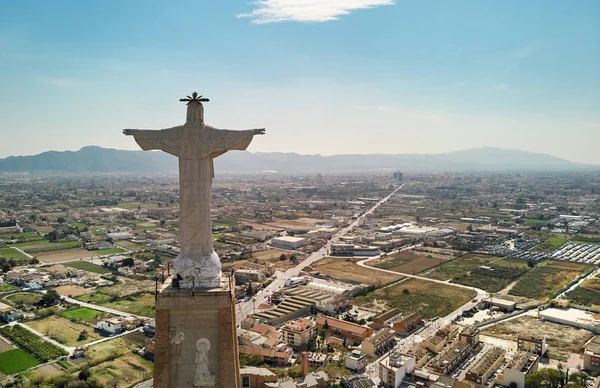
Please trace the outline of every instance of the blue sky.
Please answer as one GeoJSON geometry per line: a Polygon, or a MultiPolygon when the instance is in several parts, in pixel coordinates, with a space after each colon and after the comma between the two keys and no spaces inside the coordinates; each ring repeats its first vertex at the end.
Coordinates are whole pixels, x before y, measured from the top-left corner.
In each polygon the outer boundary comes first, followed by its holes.
{"type": "Polygon", "coordinates": [[[0,2],[0,157],[33,154],[49,150],[75,150],[90,144],[122,149],[138,149],[132,138],[121,135],[121,128],[165,128],[184,122],[186,108],[176,100],[195,90],[211,98],[206,107],[206,122],[217,127],[236,129],[267,127],[267,136],[256,138],[249,150],[328,154],[355,153],[437,153],[483,146],[511,148],[548,153],[579,162],[600,164],[600,2],[592,0],[560,1],[486,1],[368,0],[162,1],[41,1],[0,2]]]}

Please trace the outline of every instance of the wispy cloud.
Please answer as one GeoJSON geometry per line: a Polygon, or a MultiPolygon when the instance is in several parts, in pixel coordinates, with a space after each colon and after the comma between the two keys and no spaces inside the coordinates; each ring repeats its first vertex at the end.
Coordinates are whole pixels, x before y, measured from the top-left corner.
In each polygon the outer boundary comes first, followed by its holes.
{"type": "Polygon", "coordinates": [[[249,13],[238,14],[237,18],[248,18],[252,19],[252,23],[262,24],[289,21],[304,22],[324,22],[333,20],[337,20],[340,16],[347,15],[356,10],[365,9],[394,4],[394,0],[259,0],[254,3],[256,7],[249,13]]]}
{"type": "Polygon", "coordinates": [[[79,82],[73,79],[65,78],[45,77],[41,77],[37,79],[39,80],[38,81],[44,84],[52,86],[59,88],[69,88],[77,85],[79,82]]]}
{"type": "Polygon", "coordinates": [[[500,91],[507,90],[509,87],[510,86],[504,83],[500,83],[493,85],[493,89],[497,91],[500,91]]]}

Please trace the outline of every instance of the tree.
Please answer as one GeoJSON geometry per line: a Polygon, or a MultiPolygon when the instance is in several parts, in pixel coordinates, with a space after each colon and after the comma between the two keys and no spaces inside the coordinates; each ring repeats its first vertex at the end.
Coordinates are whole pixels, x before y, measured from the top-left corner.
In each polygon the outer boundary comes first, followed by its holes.
{"type": "Polygon", "coordinates": [[[42,298],[39,303],[43,306],[46,307],[58,304],[60,302],[61,298],[59,294],[54,290],[48,290],[42,297],[42,298]]]}
{"type": "Polygon", "coordinates": [[[61,224],[65,223],[66,221],[67,220],[63,217],[58,217],[57,220],[58,223],[61,224]]]}
{"type": "Polygon", "coordinates": [[[528,267],[531,268],[535,267],[536,264],[535,261],[531,260],[528,260],[527,263],[528,267]]]}
{"type": "Polygon", "coordinates": [[[406,288],[405,287],[402,291],[403,294],[405,295],[409,295],[410,293],[410,291],[406,288]]]}
{"type": "Polygon", "coordinates": [[[561,388],[563,385],[563,373],[558,370],[546,368],[543,368],[529,375],[526,379],[526,388],[561,388]]]}
{"type": "Polygon", "coordinates": [[[91,371],[89,367],[87,367],[80,371],[78,376],[79,380],[86,381],[91,377],[91,371]]]}
{"type": "Polygon", "coordinates": [[[252,282],[249,282],[247,287],[246,290],[246,294],[249,298],[250,297],[254,295],[253,287],[252,286],[252,282]]]}
{"type": "Polygon", "coordinates": [[[89,335],[87,331],[86,330],[82,330],[79,335],[78,340],[78,341],[82,341],[87,339],[89,335]]]}
{"type": "Polygon", "coordinates": [[[470,232],[474,231],[473,230],[473,228],[471,224],[470,223],[467,227],[467,230],[470,232]]]}
{"type": "Polygon", "coordinates": [[[288,258],[286,254],[281,254],[280,257],[280,261],[284,261],[289,259],[288,258]]]}
{"type": "Polygon", "coordinates": [[[517,383],[513,382],[512,381],[509,385],[509,388],[518,388],[518,387],[517,383]]]}
{"type": "Polygon", "coordinates": [[[588,381],[593,380],[590,376],[583,372],[576,372],[569,375],[568,381],[569,385],[571,384],[586,387],[588,381]]]}
{"type": "Polygon", "coordinates": [[[327,318],[324,323],[323,328],[325,331],[329,330],[329,326],[327,318]]]}
{"type": "Polygon", "coordinates": [[[165,223],[166,225],[166,221],[165,219],[161,219],[160,222],[160,226],[163,227],[164,227],[165,223]]]}
{"type": "Polygon", "coordinates": [[[122,262],[122,266],[133,267],[135,263],[133,258],[124,258],[122,262]]]}

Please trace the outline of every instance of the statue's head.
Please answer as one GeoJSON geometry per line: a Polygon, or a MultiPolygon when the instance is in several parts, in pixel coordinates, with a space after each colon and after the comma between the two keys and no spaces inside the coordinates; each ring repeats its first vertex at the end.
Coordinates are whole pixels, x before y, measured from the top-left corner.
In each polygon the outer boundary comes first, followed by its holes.
{"type": "Polygon", "coordinates": [[[204,125],[204,112],[202,102],[207,102],[210,100],[207,98],[203,98],[203,96],[199,95],[195,92],[190,96],[186,96],[187,98],[178,100],[181,102],[187,102],[187,113],[186,122],[197,122],[204,125]]]}
{"type": "Polygon", "coordinates": [[[201,124],[204,124],[204,112],[203,105],[199,102],[195,102],[193,103],[189,103],[187,107],[186,123],[187,122],[197,122],[201,124]]]}

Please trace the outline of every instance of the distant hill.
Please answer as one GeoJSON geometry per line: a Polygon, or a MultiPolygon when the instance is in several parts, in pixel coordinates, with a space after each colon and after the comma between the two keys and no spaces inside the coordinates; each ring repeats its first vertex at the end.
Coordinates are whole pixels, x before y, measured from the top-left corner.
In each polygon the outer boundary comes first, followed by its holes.
{"type": "MultiPolygon", "coordinates": [[[[461,151],[430,155],[402,154],[336,155],[332,156],[310,155],[301,155],[293,153],[256,153],[232,151],[216,159],[215,164],[216,171],[222,173],[238,172],[249,173],[268,171],[276,171],[282,173],[331,173],[381,171],[397,170],[404,171],[579,171],[600,171],[600,166],[574,163],[551,155],[514,150],[509,150],[494,148],[477,148],[461,151]]],[[[99,172],[122,173],[175,173],[177,169],[177,159],[163,152],[128,151],[102,148],[95,146],[89,146],[76,151],[51,151],[31,156],[13,156],[0,160],[0,172],[71,172],[76,173],[99,172]]]]}

